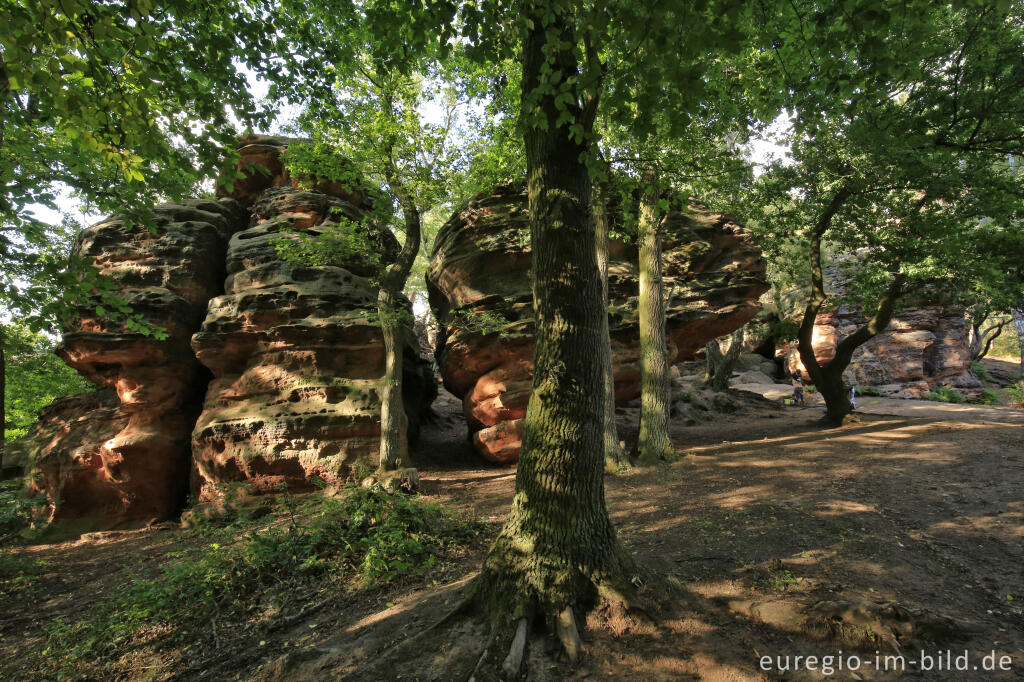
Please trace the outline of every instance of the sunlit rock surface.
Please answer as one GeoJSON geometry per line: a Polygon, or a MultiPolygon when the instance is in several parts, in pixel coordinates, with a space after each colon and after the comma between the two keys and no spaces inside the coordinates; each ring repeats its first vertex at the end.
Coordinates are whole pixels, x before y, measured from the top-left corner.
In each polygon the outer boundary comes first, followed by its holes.
{"type": "MultiPolygon", "coordinates": [[[[427,276],[431,305],[442,327],[437,344],[437,359],[447,389],[462,399],[474,448],[488,460],[512,464],[518,459],[523,419],[532,380],[534,342],[527,197],[520,186],[499,186],[493,192],[477,196],[460,208],[438,232],[427,276]]],[[[694,201],[685,211],[677,206],[667,216],[663,231],[668,343],[670,363],[688,359],[708,341],[737,329],[759,312],[758,298],[767,288],[761,252],[747,231],[726,215],[714,214],[694,201]]],[[[616,401],[625,403],[639,395],[640,373],[637,310],[638,283],[636,246],[619,240],[611,240],[609,270],[610,314],[616,401]]]]}

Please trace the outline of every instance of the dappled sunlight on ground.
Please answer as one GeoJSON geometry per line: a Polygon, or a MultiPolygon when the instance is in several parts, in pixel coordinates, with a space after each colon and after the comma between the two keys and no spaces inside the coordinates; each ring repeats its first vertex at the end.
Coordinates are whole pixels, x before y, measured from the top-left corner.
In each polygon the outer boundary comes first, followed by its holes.
{"type": "MultiPolygon", "coordinates": [[[[562,657],[542,623],[535,626],[526,652],[532,680],[821,680],[810,672],[766,673],[757,666],[761,656],[890,650],[894,640],[906,651],[954,648],[980,656],[994,650],[1014,658],[1012,672],[917,678],[964,681],[1019,680],[1024,674],[1024,449],[1016,415],[939,410],[929,403],[919,418],[913,405],[894,415],[861,414],[862,421],[838,428],[823,428],[816,409],[737,414],[694,427],[672,424],[673,443],[683,454],[677,461],[606,478],[606,502],[625,549],[638,561],[639,604],[657,626],[635,625],[591,612],[582,631],[586,660],[572,666],[562,657]],[[951,635],[904,632],[895,638],[885,622],[812,621],[807,608],[823,604],[852,613],[878,603],[926,624],[935,615],[952,618],[951,635]]],[[[223,653],[208,666],[243,679],[288,680],[357,679],[468,679],[487,637],[483,621],[459,619],[416,640],[456,604],[508,512],[516,470],[480,464],[464,448],[464,434],[449,419],[445,437],[426,433],[429,447],[448,447],[454,460],[435,452],[418,462],[425,497],[456,506],[468,518],[485,521],[488,530],[460,564],[417,583],[368,591],[263,635],[245,647],[223,653]]],[[[0,643],[0,664],[7,665],[38,632],[37,614],[59,614],[109,588],[110,565],[138,553],[155,562],[174,546],[172,531],[152,531],[113,542],[100,537],[61,548],[40,545],[25,552],[53,563],[46,593],[28,610],[13,611],[0,643]]],[[[134,679],[172,679],[173,675],[141,670],[134,679]]],[[[861,669],[863,680],[889,680],[894,676],[861,669]]],[[[189,660],[183,648],[167,661],[189,660]]]]}

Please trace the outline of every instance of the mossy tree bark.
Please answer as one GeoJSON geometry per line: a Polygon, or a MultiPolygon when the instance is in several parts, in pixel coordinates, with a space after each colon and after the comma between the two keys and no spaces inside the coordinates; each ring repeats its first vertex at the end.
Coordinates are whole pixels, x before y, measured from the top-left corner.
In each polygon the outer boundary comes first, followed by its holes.
{"type": "MultiPolygon", "coordinates": [[[[845,185],[839,188],[811,231],[810,240],[811,294],[806,305],[798,334],[798,351],[804,367],[826,404],[826,419],[839,426],[853,410],[848,391],[843,379],[843,374],[857,348],[885,329],[892,317],[896,303],[903,291],[905,276],[895,272],[887,290],[882,296],[875,312],[870,320],[838,343],[834,357],[824,366],[817,361],[813,347],[813,333],[816,317],[827,300],[821,256],[822,238],[836,214],[853,192],[845,185]]],[[[919,208],[925,204],[923,198],[919,208]]]]}
{"type": "Polygon", "coordinates": [[[532,390],[528,405],[514,496],[507,520],[486,559],[475,593],[490,616],[496,642],[508,642],[519,619],[548,616],[571,658],[578,654],[574,614],[582,614],[601,598],[624,601],[629,591],[633,563],[620,545],[606,509],[603,482],[603,412],[602,331],[606,312],[602,304],[600,274],[597,266],[591,187],[585,156],[589,148],[583,137],[572,133],[569,123],[581,123],[588,134],[594,118],[587,104],[566,100],[554,89],[543,88],[553,70],[563,83],[579,77],[579,68],[573,48],[577,41],[570,8],[554,8],[526,2],[522,24],[537,26],[538,30],[523,29],[523,112],[533,112],[524,118],[524,138],[527,157],[536,336],[532,390]]]}
{"type": "MultiPolygon", "coordinates": [[[[630,465],[624,449],[619,442],[615,418],[614,371],[609,325],[609,319],[607,313],[603,316],[602,335],[602,357],[604,392],[604,455],[606,470],[617,471],[630,465]]],[[[609,302],[608,289],[608,268],[609,224],[605,199],[599,189],[596,193],[594,206],[596,253],[602,288],[602,305],[607,312],[609,302]]]]}
{"type": "Polygon", "coordinates": [[[659,179],[656,171],[649,167],[642,172],[642,189],[638,228],[639,250],[639,293],[638,304],[641,359],[641,408],[638,445],[638,461],[644,465],[651,465],[666,457],[671,450],[668,433],[669,411],[669,368],[667,356],[666,328],[662,270],[662,251],[660,230],[659,179]]]}
{"type": "Polygon", "coordinates": [[[378,311],[386,355],[385,373],[381,380],[381,423],[379,468],[382,472],[410,466],[408,450],[408,420],[402,400],[403,344],[402,336],[406,310],[399,304],[400,296],[419,249],[421,236],[421,212],[401,181],[393,162],[385,162],[386,179],[398,198],[402,210],[405,229],[405,242],[395,261],[386,268],[378,295],[378,311]]]}

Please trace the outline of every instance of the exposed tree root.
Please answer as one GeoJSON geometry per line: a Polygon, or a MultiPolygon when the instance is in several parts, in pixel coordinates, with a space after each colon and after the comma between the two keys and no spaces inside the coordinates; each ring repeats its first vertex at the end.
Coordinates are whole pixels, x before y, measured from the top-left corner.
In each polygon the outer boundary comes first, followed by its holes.
{"type": "Polygon", "coordinates": [[[528,618],[521,618],[517,624],[516,633],[514,637],[508,653],[502,665],[502,672],[507,678],[512,679],[516,678],[520,670],[525,649],[528,631],[528,618]]]}
{"type": "Polygon", "coordinates": [[[476,592],[471,583],[467,594],[458,601],[455,606],[439,619],[410,637],[404,639],[390,647],[379,656],[383,660],[388,660],[395,652],[408,648],[439,628],[449,623],[457,617],[470,610],[476,602],[476,592]]]}
{"type": "Polygon", "coordinates": [[[579,661],[582,648],[582,644],[575,621],[573,610],[571,606],[568,606],[557,615],[555,622],[556,633],[571,663],[576,663],[579,661]]]}

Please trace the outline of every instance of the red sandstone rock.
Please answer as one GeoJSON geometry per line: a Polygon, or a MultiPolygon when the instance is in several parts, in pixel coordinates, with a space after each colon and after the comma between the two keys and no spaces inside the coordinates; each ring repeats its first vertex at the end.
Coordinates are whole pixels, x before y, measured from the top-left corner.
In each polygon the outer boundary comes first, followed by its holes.
{"type": "MultiPolygon", "coordinates": [[[[887,328],[857,349],[844,375],[845,381],[851,385],[871,386],[878,388],[888,395],[915,398],[932,385],[942,385],[972,390],[982,386],[970,373],[970,359],[968,347],[968,328],[962,307],[919,300],[895,314],[887,328]]],[[[840,305],[837,309],[819,314],[814,322],[813,345],[815,356],[822,365],[831,360],[840,341],[866,322],[868,318],[858,309],[849,305],[840,305]]],[[[829,290],[838,298],[848,285],[849,275],[845,269],[852,256],[839,257],[825,269],[829,290]]],[[[800,372],[807,377],[795,345],[787,351],[787,361],[791,372],[800,372]]]]}
{"type": "MultiPolygon", "coordinates": [[[[306,475],[319,474],[331,480],[358,459],[375,460],[380,409],[375,387],[383,365],[383,347],[377,324],[364,315],[376,307],[376,288],[365,278],[376,273],[376,266],[359,261],[342,267],[302,268],[281,263],[274,244],[282,228],[316,231],[338,215],[358,220],[367,209],[369,192],[352,192],[336,184],[288,177],[279,158],[287,142],[260,136],[243,143],[239,167],[244,171],[228,198],[156,207],[156,234],[112,218],[81,233],[75,250],[116,283],[135,314],[166,331],[165,340],[130,332],[121,324],[85,311],[67,330],[59,352],[70,365],[108,391],[57,401],[20,446],[23,464],[54,503],[54,519],[89,518],[105,528],[125,521],[172,517],[184,504],[192,468],[204,494],[217,482],[248,480],[265,489],[277,483],[306,484],[306,475]],[[301,183],[324,191],[294,189],[301,183]],[[256,164],[269,169],[269,174],[253,170],[256,164]],[[196,464],[191,463],[195,430],[196,464]]],[[[436,388],[410,333],[410,356],[406,358],[409,411],[416,417],[436,388]]],[[[389,232],[366,227],[366,238],[386,260],[397,247],[389,232]]]]}
{"type": "Polygon", "coordinates": [[[234,198],[246,205],[253,204],[267,189],[283,187],[311,190],[326,195],[341,198],[356,206],[361,205],[367,201],[366,191],[351,188],[338,182],[312,177],[293,177],[286,167],[281,154],[292,144],[302,144],[304,140],[279,136],[253,135],[241,140],[238,148],[239,158],[234,171],[241,176],[234,179],[228,191],[228,178],[223,178],[217,190],[217,196],[234,198]]]}
{"type": "MultiPolygon", "coordinates": [[[[191,342],[198,359],[215,374],[193,434],[193,458],[198,471],[200,499],[213,497],[218,484],[244,480],[257,492],[271,491],[282,482],[292,487],[308,486],[308,477],[317,476],[334,485],[350,475],[356,463],[375,467],[379,444],[380,399],[377,390],[384,368],[384,347],[378,323],[365,315],[376,310],[377,288],[367,277],[376,275],[376,267],[358,259],[329,266],[311,267],[283,262],[276,252],[283,228],[314,233],[329,229],[331,216],[341,215],[358,222],[369,207],[320,192],[279,187],[265,190],[252,206],[252,225],[232,237],[226,260],[228,269],[224,295],[211,299],[205,320],[191,342]]],[[[406,348],[404,386],[412,428],[436,389],[429,366],[420,359],[418,341],[410,330],[406,348]]],[[[398,246],[389,232],[367,227],[366,237],[387,260],[398,246]]]]}
{"type": "Polygon", "coordinates": [[[92,406],[92,394],[60,401],[42,414],[28,469],[54,505],[54,519],[90,517],[107,526],[126,521],[169,518],[180,510],[188,490],[190,435],[206,380],[187,343],[202,319],[207,300],[219,291],[226,243],[230,234],[239,226],[245,212],[231,199],[156,206],[156,234],[141,227],[130,227],[116,217],[86,229],[77,240],[75,251],[123,288],[120,292],[138,316],[166,331],[166,340],[131,332],[120,323],[87,313],[71,324],[58,351],[65,361],[94,383],[111,389],[102,403],[92,406]],[[84,410],[84,417],[73,414],[76,409],[84,410]]]}
{"type": "MultiPolygon", "coordinates": [[[[427,278],[431,305],[441,324],[436,353],[446,387],[461,399],[475,448],[488,460],[510,464],[517,461],[533,366],[533,322],[527,200],[521,187],[507,186],[474,198],[453,215],[437,235],[427,278]]],[[[665,284],[668,302],[667,325],[670,362],[689,359],[710,340],[726,334],[748,322],[760,310],[756,300],[767,288],[760,252],[746,231],[727,216],[710,213],[695,202],[688,213],[674,209],[666,219],[664,245],[665,284]]],[[[614,240],[610,247],[609,286],[612,312],[610,317],[616,400],[624,403],[639,395],[640,365],[637,321],[637,255],[635,246],[614,240]]]]}

